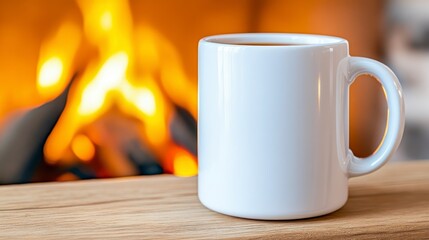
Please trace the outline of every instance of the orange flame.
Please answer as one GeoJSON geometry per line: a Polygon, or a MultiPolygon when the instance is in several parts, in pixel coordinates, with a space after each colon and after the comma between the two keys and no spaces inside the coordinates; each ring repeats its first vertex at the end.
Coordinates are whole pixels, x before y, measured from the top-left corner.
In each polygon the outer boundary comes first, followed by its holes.
{"type": "Polygon", "coordinates": [[[91,140],[86,136],[81,134],[78,134],[73,140],[71,144],[71,148],[73,152],[77,157],[83,161],[89,161],[93,159],[95,154],[95,147],[91,140]]]}
{"type": "Polygon", "coordinates": [[[197,86],[189,80],[185,73],[178,53],[171,42],[169,41],[155,30],[147,26],[141,26],[136,31],[136,41],[141,43],[137,48],[138,55],[142,63],[143,67],[149,71],[156,71],[160,73],[160,83],[165,90],[168,96],[177,104],[189,110],[195,119],[197,118],[197,86]]]}
{"type": "Polygon", "coordinates": [[[185,177],[195,176],[198,172],[198,168],[197,159],[193,155],[183,148],[176,145],[172,145],[169,149],[167,156],[167,161],[164,162],[163,166],[166,171],[174,173],[176,176],[185,177]]]}
{"type": "Polygon", "coordinates": [[[185,177],[195,176],[197,174],[198,170],[197,164],[196,160],[194,156],[188,152],[184,150],[179,150],[176,154],[174,158],[173,163],[174,174],[178,176],[185,177]]]}
{"type": "MultiPolygon", "coordinates": [[[[197,117],[197,96],[196,85],[190,82],[183,69],[179,55],[173,45],[165,38],[154,30],[148,27],[137,27],[134,33],[131,13],[127,1],[111,0],[95,1],[77,0],[83,15],[84,25],[83,37],[98,47],[98,59],[92,59],[78,81],[73,83],[66,106],[44,147],[46,161],[52,164],[58,163],[67,152],[71,152],[83,161],[89,161],[94,157],[96,150],[90,138],[84,135],[79,134],[82,128],[95,121],[109,110],[113,105],[125,113],[142,122],[141,140],[145,142],[157,153],[160,158],[165,158],[165,151],[172,145],[168,129],[168,123],[172,110],[171,101],[189,110],[193,116],[197,117]]],[[[64,48],[64,43],[58,46],[57,42],[67,41],[75,43],[80,41],[81,32],[67,23],[52,40],[45,43],[46,47],[42,48],[38,71],[38,87],[40,92],[49,96],[57,95],[66,86],[65,77],[70,75],[71,70],[71,60],[76,52],[77,46],[72,48],[64,48]],[[70,36],[73,31],[76,38],[70,36]]],[[[184,149],[178,148],[174,158],[170,160],[174,166],[174,173],[181,176],[196,175],[196,159],[184,149]]]]}
{"type": "Polygon", "coordinates": [[[71,74],[71,67],[74,56],[80,43],[81,33],[78,26],[74,23],[67,21],[61,25],[56,33],[52,37],[47,39],[42,45],[40,49],[38,72],[37,87],[40,94],[47,99],[52,98],[60,94],[67,84],[67,81],[71,74]]]}

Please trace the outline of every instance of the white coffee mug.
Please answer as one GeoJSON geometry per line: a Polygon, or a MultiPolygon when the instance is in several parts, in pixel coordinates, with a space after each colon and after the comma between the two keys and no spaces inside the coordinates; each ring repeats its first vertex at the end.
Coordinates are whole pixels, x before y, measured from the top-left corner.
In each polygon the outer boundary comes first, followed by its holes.
{"type": "Polygon", "coordinates": [[[400,83],[392,71],[380,62],[365,58],[348,56],[348,41],[336,37],[300,34],[234,34],[206,37],[199,41],[199,104],[198,127],[198,155],[199,161],[198,194],[203,205],[217,212],[239,217],[257,219],[295,219],[312,217],[330,213],[342,207],[348,198],[348,178],[366,174],[376,170],[388,161],[400,143],[404,126],[404,107],[400,83]],[[387,127],[383,140],[374,154],[366,158],[358,158],[349,150],[348,115],[348,91],[353,81],[360,74],[373,75],[382,85],[386,94],[388,109],[387,127]]]}

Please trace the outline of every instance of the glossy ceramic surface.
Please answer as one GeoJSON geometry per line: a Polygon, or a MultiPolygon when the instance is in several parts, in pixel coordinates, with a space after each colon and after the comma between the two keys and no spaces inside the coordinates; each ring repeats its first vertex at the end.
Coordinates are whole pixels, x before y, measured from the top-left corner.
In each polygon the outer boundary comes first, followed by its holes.
{"type": "Polygon", "coordinates": [[[348,196],[348,178],[371,172],[382,166],[396,149],[401,139],[404,124],[403,103],[400,85],[394,74],[383,64],[370,59],[349,57],[347,40],[341,38],[313,35],[287,34],[233,34],[208,37],[199,42],[199,104],[198,139],[199,174],[198,188],[200,201],[210,209],[226,214],[240,217],[258,219],[294,219],[311,217],[329,213],[343,206],[348,196]],[[376,76],[386,90],[389,109],[388,128],[384,140],[375,154],[366,159],[359,159],[353,156],[348,146],[348,88],[356,76],[365,73],[376,76]],[[250,46],[233,44],[233,43],[286,43],[303,45],[279,46],[250,46]]]}

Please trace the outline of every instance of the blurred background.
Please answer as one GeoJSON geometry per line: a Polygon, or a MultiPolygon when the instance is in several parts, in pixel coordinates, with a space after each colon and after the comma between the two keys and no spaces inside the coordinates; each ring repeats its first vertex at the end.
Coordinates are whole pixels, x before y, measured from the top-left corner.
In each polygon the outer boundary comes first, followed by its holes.
{"type": "MultiPolygon", "coordinates": [[[[406,103],[406,127],[403,141],[394,159],[398,161],[429,158],[429,109],[425,106],[429,101],[429,33],[429,2],[422,0],[348,0],[312,0],[302,1],[280,0],[190,0],[184,1],[162,0],[115,0],[1,0],[0,5],[0,184],[70,180],[170,173],[179,176],[192,176],[197,174],[196,141],[197,99],[197,43],[200,38],[212,34],[247,32],[284,32],[321,34],[339,36],[349,40],[351,55],[373,58],[386,63],[397,73],[403,86],[406,103]]],[[[362,157],[371,155],[383,137],[386,119],[386,105],[383,91],[378,82],[367,76],[360,76],[351,88],[350,107],[350,144],[354,153],[362,157]]]]}

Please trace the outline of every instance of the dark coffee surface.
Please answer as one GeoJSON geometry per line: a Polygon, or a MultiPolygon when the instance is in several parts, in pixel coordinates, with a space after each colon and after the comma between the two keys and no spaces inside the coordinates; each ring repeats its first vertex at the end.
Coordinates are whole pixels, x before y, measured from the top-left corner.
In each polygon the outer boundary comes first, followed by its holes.
{"type": "Polygon", "coordinates": [[[306,44],[298,44],[282,43],[266,43],[262,42],[258,43],[259,42],[253,43],[249,43],[243,42],[245,43],[230,43],[233,45],[238,45],[255,46],[293,46],[308,45],[306,44]]]}

